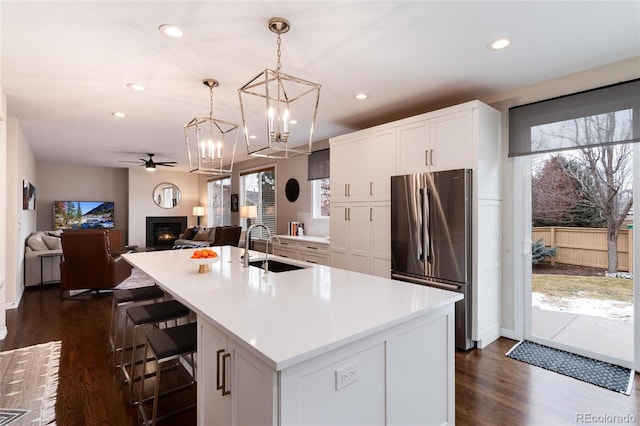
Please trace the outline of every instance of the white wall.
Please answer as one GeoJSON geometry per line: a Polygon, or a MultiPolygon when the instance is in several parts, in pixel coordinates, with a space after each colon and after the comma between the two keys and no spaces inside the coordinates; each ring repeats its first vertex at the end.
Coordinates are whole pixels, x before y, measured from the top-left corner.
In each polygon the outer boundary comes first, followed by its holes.
{"type": "Polygon", "coordinates": [[[518,339],[522,338],[522,296],[519,288],[522,284],[522,272],[514,267],[522,257],[522,245],[531,243],[514,240],[521,227],[528,227],[530,223],[522,223],[521,208],[518,204],[516,194],[521,194],[521,190],[513,185],[520,180],[514,167],[514,159],[507,158],[508,152],[508,109],[512,107],[630,80],[640,78],[640,57],[639,57],[542,82],[482,100],[502,112],[502,146],[504,154],[503,171],[503,257],[504,255],[502,282],[502,336],[518,339]]]}
{"type": "Polygon", "coordinates": [[[38,194],[38,182],[35,157],[23,134],[18,120],[10,117],[7,122],[7,186],[6,190],[7,198],[7,204],[6,211],[7,219],[6,236],[7,240],[6,289],[6,303],[8,307],[17,307],[24,291],[23,279],[24,273],[24,259],[25,241],[29,234],[36,230],[36,215],[39,208],[36,204],[36,210],[23,210],[22,193],[23,181],[28,180],[36,189],[36,201],[38,194]]]}

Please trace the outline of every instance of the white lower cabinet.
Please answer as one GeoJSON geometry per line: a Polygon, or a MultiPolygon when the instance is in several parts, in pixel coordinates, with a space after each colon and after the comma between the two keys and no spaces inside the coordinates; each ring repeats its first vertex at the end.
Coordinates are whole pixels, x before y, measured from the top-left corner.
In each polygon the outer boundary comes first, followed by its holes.
{"type": "Polygon", "coordinates": [[[279,256],[316,264],[330,266],[329,244],[323,244],[315,242],[310,242],[302,240],[294,240],[279,236],[280,240],[280,243],[274,241],[272,253],[279,256]]]}
{"type": "Polygon", "coordinates": [[[331,266],[363,273],[386,277],[390,276],[390,202],[360,203],[355,202],[351,203],[331,203],[331,266]]]}
{"type": "Polygon", "coordinates": [[[454,363],[454,306],[450,304],[380,332],[348,343],[309,359],[287,367],[277,372],[210,323],[199,319],[198,357],[198,425],[384,425],[439,425],[454,424],[455,408],[454,363]]]}
{"type": "Polygon", "coordinates": [[[236,343],[213,325],[199,318],[198,353],[197,375],[198,383],[198,424],[210,426],[221,425],[260,425],[277,424],[277,373],[255,356],[236,343]]]}

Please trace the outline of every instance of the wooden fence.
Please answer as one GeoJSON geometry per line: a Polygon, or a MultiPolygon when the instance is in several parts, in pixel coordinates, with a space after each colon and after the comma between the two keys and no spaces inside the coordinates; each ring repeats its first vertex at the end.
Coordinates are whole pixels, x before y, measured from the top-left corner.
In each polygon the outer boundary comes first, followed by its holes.
{"type": "MultiPolygon", "coordinates": [[[[549,260],[553,263],[558,263],[593,267],[607,269],[607,230],[602,228],[556,227],[533,227],[532,232],[532,240],[537,241],[541,239],[546,246],[557,247],[557,255],[549,260]]],[[[628,229],[620,230],[618,241],[618,271],[624,271],[633,272],[633,229],[628,229]]]]}

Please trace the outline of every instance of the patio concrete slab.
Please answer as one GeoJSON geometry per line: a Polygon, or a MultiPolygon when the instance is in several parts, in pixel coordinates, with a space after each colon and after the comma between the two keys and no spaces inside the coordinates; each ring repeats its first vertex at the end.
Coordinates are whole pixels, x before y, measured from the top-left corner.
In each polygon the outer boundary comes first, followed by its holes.
{"type": "Polygon", "coordinates": [[[549,339],[567,345],[617,358],[631,360],[633,359],[633,323],[626,321],[621,321],[595,316],[563,312],[545,310],[537,308],[532,308],[532,335],[549,339]]]}
{"type": "Polygon", "coordinates": [[[587,315],[578,315],[576,319],[569,324],[553,339],[558,342],[581,348],[590,351],[628,360],[633,360],[633,324],[625,321],[618,321],[606,318],[587,315]]]}
{"type": "Polygon", "coordinates": [[[532,335],[549,339],[553,339],[559,333],[579,315],[577,314],[564,312],[544,310],[533,306],[532,313],[532,335]]]}

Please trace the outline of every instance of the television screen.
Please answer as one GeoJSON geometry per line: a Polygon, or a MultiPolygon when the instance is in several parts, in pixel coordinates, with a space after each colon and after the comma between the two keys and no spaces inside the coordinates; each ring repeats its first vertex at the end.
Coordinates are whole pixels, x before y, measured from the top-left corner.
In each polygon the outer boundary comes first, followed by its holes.
{"type": "Polygon", "coordinates": [[[54,201],[54,225],[55,229],[83,229],[114,228],[114,201],[54,201]]]}

